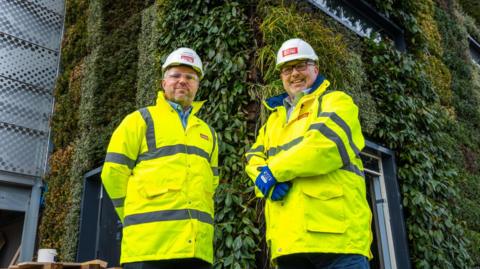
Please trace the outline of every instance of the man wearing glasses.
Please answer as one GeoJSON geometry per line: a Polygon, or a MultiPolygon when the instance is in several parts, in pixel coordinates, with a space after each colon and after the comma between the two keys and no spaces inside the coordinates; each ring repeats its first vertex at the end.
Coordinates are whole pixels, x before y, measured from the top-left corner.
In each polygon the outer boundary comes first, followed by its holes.
{"type": "Polygon", "coordinates": [[[348,268],[369,268],[368,259],[372,257],[370,250],[372,235],[370,227],[372,215],[367,202],[362,162],[359,153],[365,145],[358,117],[358,109],[350,96],[343,92],[329,89],[329,81],[319,74],[318,58],[312,47],[302,39],[291,39],[283,43],[277,54],[277,66],[286,93],[267,99],[264,103],[271,113],[265,125],[260,129],[256,142],[246,154],[248,163],[246,167],[247,172],[254,182],[258,196],[265,198],[266,237],[272,260],[282,269],[327,268],[331,269],[348,268]]]}
{"type": "Polygon", "coordinates": [[[193,101],[204,73],[201,61],[196,52],[188,48],[181,48],[171,52],[162,67],[163,74],[162,85],[163,91],[159,91],[156,105],[140,109],[125,117],[113,134],[108,149],[102,172],[102,181],[123,225],[123,234],[121,250],[121,263],[125,269],[201,268],[210,268],[213,261],[213,218],[214,214],[213,195],[218,183],[218,145],[215,131],[195,115],[204,103],[193,101]]]}

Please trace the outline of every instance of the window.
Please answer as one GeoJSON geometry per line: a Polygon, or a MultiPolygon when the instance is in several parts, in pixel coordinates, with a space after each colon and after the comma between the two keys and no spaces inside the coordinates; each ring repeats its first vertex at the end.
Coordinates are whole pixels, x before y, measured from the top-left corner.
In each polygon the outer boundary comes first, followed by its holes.
{"type": "Polygon", "coordinates": [[[370,263],[372,269],[382,268],[383,269],[409,269],[410,265],[407,240],[404,223],[400,195],[395,171],[394,154],[392,151],[368,141],[366,147],[362,152],[361,156],[364,163],[364,169],[367,186],[367,197],[373,214],[372,227],[374,235],[374,240],[371,247],[374,258],[370,263]]]}
{"type": "Polygon", "coordinates": [[[396,48],[401,51],[405,51],[406,47],[403,35],[403,30],[378,12],[366,2],[359,0],[355,1],[339,0],[308,0],[308,1],[339,22],[362,37],[369,37],[374,33],[380,34],[377,40],[378,41],[385,37],[387,37],[394,41],[396,48]]]}
{"type": "Polygon", "coordinates": [[[474,39],[470,36],[468,37],[469,45],[469,49],[472,60],[476,65],[480,67],[480,43],[479,43],[474,39]]]}

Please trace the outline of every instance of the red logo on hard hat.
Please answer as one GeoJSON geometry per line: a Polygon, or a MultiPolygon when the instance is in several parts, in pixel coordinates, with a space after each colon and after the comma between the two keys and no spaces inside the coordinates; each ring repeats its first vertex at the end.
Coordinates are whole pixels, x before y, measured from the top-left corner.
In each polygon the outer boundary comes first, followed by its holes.
{"type": "Polygon", "coordinates": [[[192,56],[183,54],[181,55],[181,59],[182,59],[191,63],[195,62],[194,61],[194,58],[192,56]]]}
{"type": "Polygon", "coordinates": [[[292,47],[294,48],[289,48],[282,51],[282,56],[284,57],[290,55],[299,53],[298,52],[298,47],[292,47]]]}

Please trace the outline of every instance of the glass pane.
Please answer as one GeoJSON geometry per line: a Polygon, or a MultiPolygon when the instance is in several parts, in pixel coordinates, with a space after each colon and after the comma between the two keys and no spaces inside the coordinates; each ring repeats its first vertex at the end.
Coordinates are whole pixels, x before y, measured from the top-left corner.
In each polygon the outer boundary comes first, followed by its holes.
{"type": "Polygon", "coordinates": [[[368,156],[361,154],[361,158],[363,162],[364,166],[364,168],[372,171],[379,172],[380,172],[379,161],[378,159],[368,156]]]}
{"type": "Polygon", "coordinates": [[[378,180],[378,176],[373,175],[367,172],[366,171],[365,175],[367,186],[367,200],[369,204],[370,209],[373,213],[373,217],[371,225],[371,229],[373,233],[373,241],[371,245],[371,251],[375,257],[370,261],[370,269],[378,269],[382,268],[381,265],[379,247],[379,242],[381,242],[380,237],[379,239],[380,233],[378,227],[378,218],[375,206],[376,202],[375,188],[374,184],[375,180],[378,180]]]}
{"type": "MultiPolygon", "coordinates": [[[[353,31],[362,36],[370,37],[372,33],[376,32],[380,32],[383,30],[372,23],[368,21],[356,11],[349,7],[339,0],[307,0],[322,10],[353,31]]],[[[377,37],[378,41],[380,40],[380,37],[377,37]]]]}

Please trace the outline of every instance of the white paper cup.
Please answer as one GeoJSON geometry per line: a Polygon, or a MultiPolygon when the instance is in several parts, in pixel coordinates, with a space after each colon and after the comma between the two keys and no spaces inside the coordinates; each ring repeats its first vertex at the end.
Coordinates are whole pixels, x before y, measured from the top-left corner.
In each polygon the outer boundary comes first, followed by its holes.
{"type": "Polygon", "coordinates": [[[38,252],[37,262],[55,262],[55,258],[57,254],[57,251],[54,249],[39,249],[38,252]]]}

